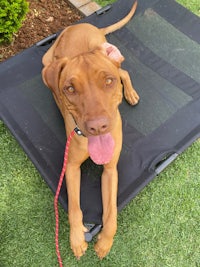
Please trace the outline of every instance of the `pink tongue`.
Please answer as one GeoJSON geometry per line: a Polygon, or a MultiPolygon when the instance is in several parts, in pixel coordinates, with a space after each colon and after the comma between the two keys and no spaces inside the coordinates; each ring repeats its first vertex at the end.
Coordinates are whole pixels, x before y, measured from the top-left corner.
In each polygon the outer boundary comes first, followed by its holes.
{"type": "Polygon", "coordinates": [[[107,134],[96,136],[89,136],[88,139],[88,149],[90,157],[96,164],[101,165],[108,163],[111,159],[113,155],[114,150],[114,146],[115,144],[113,139],[110,133],[107,133],[107,134]]]}

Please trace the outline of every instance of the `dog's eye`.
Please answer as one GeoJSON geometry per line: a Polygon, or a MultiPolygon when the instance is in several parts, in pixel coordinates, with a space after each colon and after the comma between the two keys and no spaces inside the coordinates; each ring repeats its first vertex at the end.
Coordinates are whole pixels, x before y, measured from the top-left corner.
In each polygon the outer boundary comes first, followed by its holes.
{"type": "Polygon", "coordinates": [[[105,82],[106,86],[110,86],[113,82],[113,78],[106,78],[105,82]]]}
{"type": "Polygon", "coordinates": [[[73,86],[69,86],[67,89],[68,92],[70,93],[74,93],[75,91],[75,90],[73,86]]]}
{"type": "Polygon", "coordinates": [[[76,93],[75,92],[75,88],[71,85],[69,86],[64,87],[64,91],[70,94],[76,93]]]}

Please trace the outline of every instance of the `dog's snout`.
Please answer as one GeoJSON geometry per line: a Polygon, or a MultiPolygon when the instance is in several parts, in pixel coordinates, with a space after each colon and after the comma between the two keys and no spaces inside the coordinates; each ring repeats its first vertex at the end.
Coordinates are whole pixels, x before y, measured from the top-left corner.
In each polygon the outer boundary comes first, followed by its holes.
{"type": "Polygon", "coordinates": [[[102,118],[97,118],[93,120],[90,120],[85,123],[87,132],[90,134],[95,135],[102,134],[106,132],[109,127],[109,122],[107,118],[105,117],[100,117],[102,118]]]}

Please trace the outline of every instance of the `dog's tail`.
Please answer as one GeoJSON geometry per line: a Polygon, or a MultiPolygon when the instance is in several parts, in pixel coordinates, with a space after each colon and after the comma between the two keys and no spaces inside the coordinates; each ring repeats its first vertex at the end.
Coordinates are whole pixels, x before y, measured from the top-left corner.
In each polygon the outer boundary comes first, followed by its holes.
{"type": "Polygon", "coordinates": [[[137,0],[136,0],[133,5],[129,13],[121,20],[114,24],[104,28],[101,28],[101,31],[102,29],[104,35],[111,33],[123,27],[133,16],[136,10],[137,6],[137,0]]]}

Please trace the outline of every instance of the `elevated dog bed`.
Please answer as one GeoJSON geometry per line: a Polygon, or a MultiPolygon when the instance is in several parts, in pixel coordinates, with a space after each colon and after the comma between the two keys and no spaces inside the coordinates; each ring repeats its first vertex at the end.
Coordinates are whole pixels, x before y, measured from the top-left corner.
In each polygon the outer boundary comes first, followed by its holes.
{"type": "MultiPolygon", "coordinates": [[[[123,147],[118,165],[119,177],[118,204],[119,211],[146,185],[200,135],[200,19],[172,0],[139,0],[138,8],[134,17],[124,28],[108,36],[108,41],[114,44],[119,48],[126,59],[122,66],[129,71],[134,85],[141,98],[140,103],[134,107],[129,106],[124,100],[120,107],[123,122],[123,147]]],[[[44,85],[41,78],[41,72],[42,66],[41,59],[43,55],[51,45],[57,34],[55,34],[40,42],[16,56],[0,64],[0,116],[33,162],[51,189],[55,192],[61,170],[66,139],[63,120],[53,99],[51,92],[44,85]]],[[[101,183],[100,179],[102,167],[94,164],[91,160],[87,160],[82,167],[81,204],[85,222],[90,223],[101,224],[102,207],[101,198],[101,183]]],[[[134,1],[126,0],[119,0],[105,12],[96,13],[82,20],[102,27],[114,23],[126,15],[130,9],[134,1]]],[[[67,197],[65,183],[61,189],[60,201],[67,212],[67,197]]]]}

